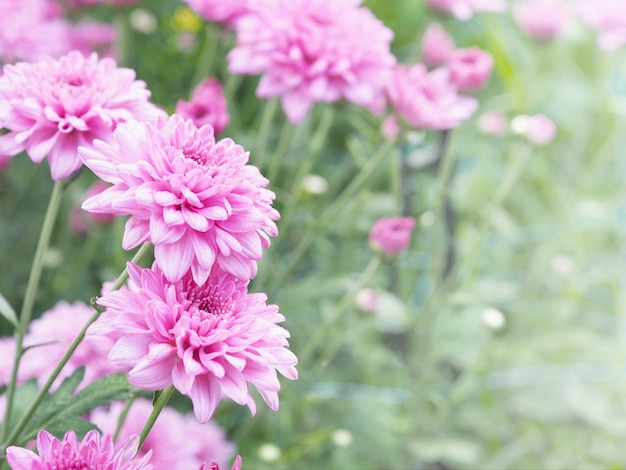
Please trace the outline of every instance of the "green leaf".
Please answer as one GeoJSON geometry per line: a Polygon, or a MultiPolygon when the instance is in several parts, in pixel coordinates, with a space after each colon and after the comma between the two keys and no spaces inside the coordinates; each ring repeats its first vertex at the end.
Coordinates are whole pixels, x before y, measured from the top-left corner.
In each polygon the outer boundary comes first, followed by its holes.
{"type": "Polygon", "coordinates": [[[3,295],[0,292],[0,313],[15,329],[19,328],[17,317],[15,311],[3,295]]]}

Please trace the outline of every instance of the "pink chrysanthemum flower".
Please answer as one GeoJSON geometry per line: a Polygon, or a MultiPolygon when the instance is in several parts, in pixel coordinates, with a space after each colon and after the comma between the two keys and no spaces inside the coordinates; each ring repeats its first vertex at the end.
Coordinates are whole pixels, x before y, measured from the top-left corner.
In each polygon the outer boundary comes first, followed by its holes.
{"type": "Polygon", "coordinates": [[[431,23],[427,28],[422,39],[421,45],[423,56],[423,62],[430,67],[438,66],[445,64],[449,57],[454,52],[455,46],[453,38],[449,35],[439,23],[431,23]]]}
{"type": "Polygon", "coordinates": [[[500,12],[505,10],[506,4],[504,0],[427,0],[428,5],[443,12],[454,15],[457,19],[465,21],[471,19],[474,13],[478,11],[500,12]]]}
{"type": "Polygon", "coordinates": [[[183,0],[199,15],[212,22],[223,23],[229,26],[233,26],[238,19],[249,11],[248,5],[251,0],[230,0],[226,1],[222,0],[183,0]]]}
{"type": "Polygon", "coordinates": [[[246,404],[254,414],[256,406],[249,392],[249,384],[254,385],[270,408],[276,410],[279,405],[277,393],[280,387],[276,370],[289,379],[297,379],[296,356],[287,349],[289,332],[276,324],[285,320],[275,305],[266,305],[265,294],[247,294],[247,283],[236,278],[215,266],[206,282],[200,287],[189,274],[178,282],[170,283],[156,265],[151,270],[128,264],[129,279],[128,287],[104,295],[98,302],[107,309],[89,331],[88,335],[104,335],[117,340],[109,356],[113,364],[129,368],[129,383],[144,389],[157,390],[173,385],[183,394],[190,396],[197,419],[202,423],[209,420],[222,397],[229,398],[241,405],[246,404]]]}
{"type": "Polygon", "coordinates": [[[429,72],[423,64],[416,64],[409,67],[400,65],[396,67],[387,89],[389,99],[392,106],[409,125],[417,129],[430,129],[441,130],[455,127],[472,115],[478,106],[477,100],[471,97],[458,94],[457,89],[450,81],[447,69],[441,68],[429,72]]]}
{"type": "Polygon", "coordinates": [[[597,42],[600,48],[607,50],[614,50],[626,43],[626,3],[622,0],[579,0],[578,5],[578,16],[584,21],[597,31],[597,42]]]}
{"type": "Polygon", "coordinates": [[[81,166],[77,146],[91,146],[93,139],[109,140],[117,124],[130,119],[153,120],[165,113],[147,101],[150,95],[143,81],[136,81],[134,70],[118,68],[113,60],[108,58],[99,60],[95,53],[86,58],[75,50],[57,60],[45,58],[35,63],[21,63],[4,66],[4,74],[0,79],[0,126],[9,130],[7,134],[0,136],[0,154],[15,155],[24,150],[34,162],[40,163],[47,155],[52,178],[57,181],[66,178],[81,166]]]}
{"type": "Polygon", "coordinates": [[[228,138],[215,142],[212,126],[198,128],[189,120],[185,121],[176,114],[166,120],[160,120],[156,123],[128,122],[117,127],[110,145],[96,140],[94,149],[81,148],[81,158],[99,177],[114,185],[102,193],[85,201],[83,208],[91,212],[132,216],[127,222],[123,242],[124,249],[130,249],[150,240],[155,246],[155,260],[170,282],[178,282],[190,269],[197,284],[203,284],[214,263],[243,280],[248,280],[256,275],[256,261],[262,257],[262,249],[269,246],[269,236],[277,236],[275,221],[279,218],[278,212],[270,206],[275,194],[264,187],[269,183],[255,166],[247,165],[248,152],[228,138]]]}
{"type": "Polygon", "coordinates": [[[190,102],[179,100],[176,107],[176,113],[186,119],[191,119],[197,127],[208,124],[212,125],[216,137],[221,134],[228,124],[230,119],[228,112],[226,99],[219,81],[212,76],[199,83],[192,93],[190,102]]]}
{"type": "Polygon", "coordinates": [[[514,17],[517,23],[523,31],[534,38],[546,40],[557,37],[563,30],[569,20],[571,7],[568,3],[562,0],[529,0],[514,4],[514,17]]]}
{"type": "Polygon", "coordinates": [[[483,87],[487,82],[491,75],[493,67],[493,57],[489,52],[481,50],[479,47],[474,46],[469,48],[455,50],[448,59],[447,65],[451,82],[459,89],[465,91],[476,91],[483,87]]]}
{"type": "Polygon", "coordinates": [[[237,74],[263,74],[257,89],[257,96],[263,99],[281,95],[283,108],[291,123],[299,123],[316,101],[333,102],[343,98],[377,112],[384,107],[383,90],[395,60],[389,49],[394,34],[367,9],[359,7],[361,0],[265,0],[251,4],[251,14],[242,17],[237,23],[237,47],[228,54],[229,72],[237,74]]]}
{"type": "Polygon", "coordinates": [[[86,469],[115,470],[152,470],[153,466],[149,463],[150,453],[139,459],[134,458],[139,442],[139,436],[134,436],[119,446],[114,446],[111,437],[107,435],[102,437],[94,430],[88,432],[80,442],[73,431],[69,430],[61,441],[46,431],[42,430],[38,432],[37,443],[38,454],[30,450],[21,447],[11,446],[7,448],[7,461],[13,470],[86,469]]]}
{"type": "Polygon", "coordinates": [[[407,250],[410,245],[412,232],[415,225],[415,219],[412,217],[393,217],[389,218],[385,217],[378,220],[371,229],[369,236],[369,240],[372,247],[376,250],[388,255],[395,255],[407,250]]]}
{"type": "MultiPolygon", "coordinates": [[[[227,440],[225,431],[211,421],[203,424],[199,423],[193,416],[188,415],[184,416],[173,409],[167,407],[162,410],[142,447],[138,456],[143,456],[147,451],[152,451],[151,463],[155,470],[177,470],[198,469],[201,464],[206,461],[214,461],[223,467],[235,455],[235,445],[227,440]]],[[[146,399],[138,399],[133,402],[118,436],[118,440],[124,440],[135,434],[139,434],[153,409],[151,401],[146,399]]],[[[107,409],[100,408],[91,412],[89,421],[95,423],[106,435],[115,433],[119,418],[125,406],[124,402],[116,402],[107,409]]]]}

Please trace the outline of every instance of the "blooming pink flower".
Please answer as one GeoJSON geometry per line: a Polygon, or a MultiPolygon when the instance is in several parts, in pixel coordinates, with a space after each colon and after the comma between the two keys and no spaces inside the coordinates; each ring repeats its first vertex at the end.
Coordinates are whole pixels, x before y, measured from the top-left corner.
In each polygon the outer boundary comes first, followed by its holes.
{"type": "Polygon", "coordinates": [[[111,143],[94,141],[94,149],[80,148],[84,163],[100,177],[114,186],[84,202],[83,208],[91,212],[131,216],[126,225],[122,247],[129,250],[148,240],[155,244],[155,261],[171,282],[179,281],[191,268],[196,283],[203,284],[214,263],[241,279],[248,280],[256,274],[256,261],[261,258],[263,248],[269,246],[269,236],[278,235],[274,221],[280,217],[271,206],[275,194],[264,188],[268,183],[255,166],[247,165],[248,152],[228,138],[215,142],[212,126],[206,125],[198,129],[190,120],[185,121],[177,114],[156,123],[128,122],[117,127],[111,143]]]}
{"type": "Polygon", "coordinates": [[[505,133],[507,128],[507,118],[501,111],[489,111],[484,113],[478,118],[477,123],[478,130],[485,135],[501,135],[505,133]]]}
{"type": "Polygon", "coordinates": [[[452,37],[448,35],[441,25],[438,23],[430,23],[422,39],[422,45],[423,59],[424,63],[430,67],[437,66],[445,64],[448,59],[453,52],[455,47],[452,37]]]}
{"type": "Polygon", "coordinates": [[[380,251],[385,254],[394,255],[406,250],[410,244],[412,231],[415,225],[415,219],[411,217],[395,217],[391,218],[383,218],[378,220],[371,229],[369,236],[369,241],[373,248],[380,251]]]}
{"type": "Polygon", "coordinates": [[[450,75],[451,82],[461,90],[468,91],[476,91],[483,87],[490,77],[493,67],[493,58],[489,52],[484,51],[479,48],[474,46],[466,49],[456,49],[449,58],[447,64],[450,75]]]}
{"type": "Polygon", "coordinates": [[[199,15],[212,22],[223,23],[229,26],[233,26],[239,18],[248,12],[250,0],[184,0],[189,6],[192,9],[199,15]]]}
{"type": "Polygon", "coordinates": [[[455,127],[472,115],[479,105],[475,98],[457,94],[457,88],[450,83],[448,70],[442,68],[429,72],[423,64],[416,64],[409,67],[400,65],[396,67],[387,89],[388,96],[392,106],[410,126],[419,129],[449,129],[455,127]]]}
{"type": "Polygon", "coordinates": [[[197,86],[192,93],[190,102],[179,100],[176,107],[176,113],[180,115],[185,119],[191,119],[197,127],[201,127],[202,125],[209,124],[213,127],[215,136],[221,134],[228,124],[230,117],[228,113],[226,100],[221,85],[217,79],[211,77],[206,79],[197,86]]]}
{"type": "Polygon", "coordinates": [[[380,113],[384,107],[383,90],[395,60],[389,49],[394,34],[387,28],[367,9],[359,7],[362,0],[264,0],[251,4],[251,14],[242,17],[237,23],[237,47],[228,54],[229,72],[237,74],[263,74],[257,89],[257,96],[263,99],[281,95],[283,108],[291,123],[299,123],[316,101],[333,102],[342,98],[380,113]]]}
{"type": "Polygon", "coordinates": [[[114,446],[111,437],[107,435],[102,437],[94,430],[88,432],[80,442],[73,431],[69,430],[61,441],[44,430],[40,430],[37,439],[37,448],[39,454],[21,447],[11,446],[7,448],[7,461],[13,470],[41,470],[64,469],[147,470],[152,470],[153,466],[149,463],[150,453],[139,459],[134,458],[139,442],[139,436],[134,436],[119,446],[114,446]]]}
{"type": "Polygon", "coordinates": [[[117,68],[113,60],[106,58],[99,61],[96,54],[86,57],[75,50],[57,60],[46,58],[34,63],[21,63],[4,66],[4,74],[0,79],[0,126],[9,130],[7,134],[0,136],[0,154],[13,155],[25,150],[33,161],[38,163],[48,156],[52,179],[59,180],[66,178],[82,165],[77,151],[79,145],[90,147],[94,138],[109,140],[116,124],[130,119],[151,120],[164,113],[147,101],[150,94],[143,81],[135,81],[135,72],[129,69],[117,68]]]}
{"type": "Polygon", "coordinates": [[[98,321],[90,327],[89,335],[104,335],[117,340],[109,356],[113,363],[130,369],[129,383],[148,390],[160,390],[173,384],[181,393],[190,396],[197,419],[202,423],[209,420],[222,397],[229,398],[241,405],[246,404],[254,414],[256,406],[249,392],[249,384],[254,385],[270,408],[276,410],[279,405],[277,393],[280,387],[276,370],[290,379],[297,379],[296,356],[287,349],[289,332],[276,324],[285,320],[274,304],[267,307],[265,294],[247,294],[247,281],[242,281],[215,266],[206,282],[200,287],[189,274],[174,283],[170,283],[156,265],[150,270],[128,263],[129,280],[128,287],[107,294],[99,299],[99,304],[107,308],[98,321]]]}
{"type": "Polygon", "coordinates": [[[476,11],[484,11],[499,12],[504,11],[506,5],[504,0],[427,0],[427,3],[432,7],[441,11],[454,15],[457,19],[464,20],[469,20],[476,11]]]}
{"type": "MultiPolygon", "coordinates": [[[[197,469],[204,461],[214,461],[223,467],[235,452],[235,445],[227,440],[225,431],[211,421],[201,424],[192,416],[184,416],[173,409],[167,407],[162,410],[142,447],[138,457],[142,456],[148,451],[152,452],[151,462],[155,470],[197,469]]],[[[117,439],[124,440],[135,434],[139,434],[153,409],[151,401],[146,399],[138,399],[133,402],[117,439]]],[[[125,405],[123,402],[115,402],[108,409],[100,408],[92,411],[88,420],[96,424],[106,435],[115,433],[119,418],[125,405]]]]}
{"type": "Polygon", "coordinates": [[[530,116],[522,115],[517,116],[512,120],[511,124],[513,132],[526,138],[532,143],[538,145],[543,145],[551,142],[556,136],[557,132],[557,128],[555,124],[551,119],[544,115],[539,114],[530,116]]]}
{"type": "Polygon", "coordinates": [[[532,37],[539,39],[552,39],[560,34],[569,19],[570,11],[568,4],[561,0],[528,0],[514,5],[514,18],[522,30],[532,37]]]}
{"type": "Polygon", "coordinates": [[[598,35],[597,40],[598,44],[602,49],[609,50],[613,50],[626,43],[626,2],[619,0],[579,0],[578,7],[578,13],[581,19],[590,25],[593,29],[597,30],[598,35]]]}

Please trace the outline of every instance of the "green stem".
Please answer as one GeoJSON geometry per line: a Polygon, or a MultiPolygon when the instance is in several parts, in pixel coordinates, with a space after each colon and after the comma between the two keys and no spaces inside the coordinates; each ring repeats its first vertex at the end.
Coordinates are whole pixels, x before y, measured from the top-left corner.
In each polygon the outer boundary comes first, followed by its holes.
{"type": "Polygon", "coordinates": [[[277,98],[272,98],[267,100],[263,107],[263,111],[261,119],[261,123],[256,143],[254,147],[253,155],[257,166],[262,171],[265,160],[267,145],[273,121],[278,107],[279,99],[277,98]]]}
{"type": "Polygon", "coordinates": [[[277,147],[276,151],[274,154],[270,163],[270,167],[267,176],[270,183],[275,182],[290,145],[294,132],[295,126],[286,120],[283,127],[277,147]]]}
{"type": "Polygon", "coordinates": [[[13,407],[19,364],[24,351],[23,345],[24,339],[32,314],[34,303],[36,298],[45,257],[62,198],[65,185],[65,181],[55,181],[53,189],[40,234],[32,265],[19,320],[19,328],[16,332],[16,351],[10,379],[7,390],[6,408],[2,435],[3,439],[8,434],[13,407]]]}
{"type": "Polygon", "coordinates": [[[143,428],[140,433],[140,439],[137,451],[139,452],[145,441],[149,433],[157,419],[162,410],[165,406],[172,395],[175,389],[173,385],[172,385],[167,388],[163,390],[154,404],[153,410],[143,428]]]}
{"type": "Polygon", "coordinates": [[[192,89],[198,85],[202,80],[210,74],[213,63],[219,48],[219,33],[213,25],[207,24],[205,27],[205,32],[202,45],[198,54],[198,59],[191,82],[191,87],[192,89]]]}
{"type": "Polygon", "coordinates": [[[135,392],[127,401],[118,419],[117,425],[114,433],[112,438],[114,443],[116,442],[118,438],[126,419],[132,405],[138,396],[135,392]]]}

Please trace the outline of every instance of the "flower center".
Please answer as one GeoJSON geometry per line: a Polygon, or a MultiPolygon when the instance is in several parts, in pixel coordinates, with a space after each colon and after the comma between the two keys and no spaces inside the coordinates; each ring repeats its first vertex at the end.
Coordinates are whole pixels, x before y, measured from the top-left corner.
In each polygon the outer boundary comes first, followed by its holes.
{"type": "Polygon", "coordinates": [[[217,286],[198,286],[194,284],[187,289],[187,300],[192,304],[188,310],[192,316],[197,317],[202,320],[225,317],[231,314],[233,304],[232,299],[223,297],[220,293],[217,286]]]}

